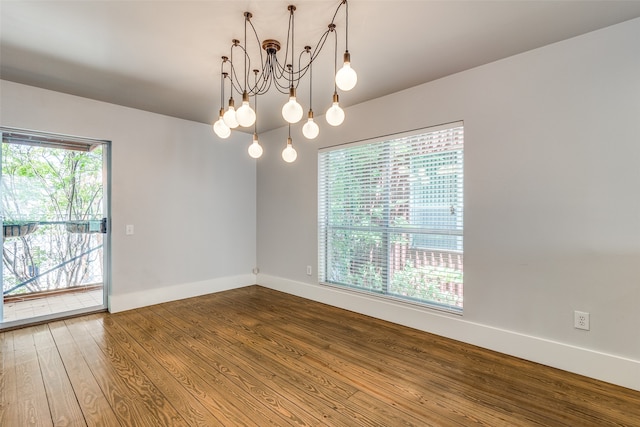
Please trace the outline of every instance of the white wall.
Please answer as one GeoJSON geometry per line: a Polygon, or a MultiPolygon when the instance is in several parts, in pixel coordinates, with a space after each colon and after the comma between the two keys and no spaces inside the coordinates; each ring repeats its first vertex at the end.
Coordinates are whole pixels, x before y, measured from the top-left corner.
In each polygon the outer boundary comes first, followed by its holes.
{"type": "Polygon", "coordinates": [[[246,155],[246,146],[232,139],[222,142],[213,133],[210,126],[9,82],[2,80],[0,88],[0,125],[108,140],[112,141],[112,271],[110,309],[116,311],[252,284],[256,281],[251,272],[255,264],[255,219],[256,215],[255,186],[255,162],[246,155]],[[135,225],[135,235],[125,236],[125,224],[135,225]]]}
{"type": "MultiPolygon", "coordinates": [[[[275,148],[258,162],[258,282],[263,285],[568,370],[640,390],[640,136],[640,18],[490,64],[347,109],[345,123],[336,130],[323,125],[317,142],[305,141],[297,126],[292,132],[299,155],[296,164],[286,166],[279,157],[286,135],[284,128],[262,136],[262,141],[275,148]],[[326,146],[460,120],[465,124],[465,288],[464,315],[451,315],[318,285],[316,275],[306,276],[305,265],[317,266],[317,148],[326,146]],[[591,331],[573,329],[573,310],[591,312],[591,331]]],[[[359,70],[361,80],[366,78],[366,70],[359,70]]]]}

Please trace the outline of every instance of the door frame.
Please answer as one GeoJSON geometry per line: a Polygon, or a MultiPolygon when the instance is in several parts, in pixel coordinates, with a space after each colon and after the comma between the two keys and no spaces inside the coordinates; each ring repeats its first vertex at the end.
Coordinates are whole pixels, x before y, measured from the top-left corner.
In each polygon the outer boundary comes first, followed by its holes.
{"type": "MultiPolygon", "coordinates": [[[[38,136],[59,139],[65,141],[72,141],[79,144],[83,143],[87,145],[101,145],[103,149],[102,182],[103,186],[103,214],[106,219],[106,233],[103,233],[103,277],[102,306],[95,306],[79,309],[4,322],[3,317],[4,298],[0,299],[0,332],[21,327],[49,322],[50,321],[94,313],[108,311],[109,298],[111,291],[111,258],[111,234],[112,222],[111,218],[112,152],[112,144],[111,140],[75,136],[57,133],[41,131],[34,131],[26,129],[0,126],[0,134],[4,143],[6,133],[26,134],[37,138],[38,136]]],[[[3,153],[0,145],[0,179],[2,178],[1,167],[3,159],[3,153]]],[[[3,284],[3,272],[4,266],[0,264],[0,284],[3,284]]],[[[2,203],[0,198],[0,222],[5,220],[2,210],[2,203]]],[[[4,238],[2,234],[0,241],[4,246],[4,238]]],[[[0,195],[2,190],[0,185],[0,195]]]]}

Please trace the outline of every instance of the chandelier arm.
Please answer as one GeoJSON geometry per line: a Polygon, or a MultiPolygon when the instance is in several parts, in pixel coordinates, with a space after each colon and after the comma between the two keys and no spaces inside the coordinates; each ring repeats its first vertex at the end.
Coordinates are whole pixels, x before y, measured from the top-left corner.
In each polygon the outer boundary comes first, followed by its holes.
{"type": "Polygon", "coordinates": [[[279,85],[281,86],[279,82],[279,78],[277,72],[279,65],[277,62],[277,57],[274,55],[269,55],[268,60],[268,71],[267,78],[264,85],[265,89],[260,94],[266,93],[271,87],[276,87],[279,92],[284,93],[288,93],[288,86],[286,87],[282,86],[282,89],[280,89],[279,85]]]}
{"type": "MultiPolygon", "coordinates": [[[[254,86],[248,91],[255,96],[263,93],[258,86],[258,80],[263,81],[269,78],[270,72],[265,75],[265,71],[268,71],[267,65],[268,57],[265,61],[263,54],[263,49],[258,48],[260,59],[261,68],[259,71],[260,75],[258,78],[257,74],[255,79],[254,86]]],[[[257,46],[260,47],[261,43],[256,29],[251,20],[251,15],[247,19],[255,37],[257,46]]],[[[245,34],[245,45],[246,43],[246,32],[245,34]]],[[[245,54],[249,55],[248,54],[245,49],[245,54]]]]}
{"type": "Polygon", "coordinates": [[[278,91],[285,94],[289,94],[289,90],[290,88],[289,83],[287,80],[286,85],[282,83],[277,79],[273,79],[272,84],[273,82],[273,87],[276,87],[278,91]]]}
{"type": "MultiPolygon", "coordinates": [[[[260,87],[258,83],[258,79],[256,79],[256,83],[255,81],[252,86],[250,86],[247,90],[247,94],[248,92],[249,96],[256,96],[262,94],[260,91],[260,87]]],[[[260,72],[259,69],[258,72],[260,72]]]]}
{"type": "MultiPolygon", "coordinates": [[[[257,113],[258,109],[258,96],[255,96],[254,103],[254,110],[256,114],[256,119],[254,123],[254,134],[258,135],[257,134],[257,125],[258,117],[257,113]]],[[[255,85],[257,85],[258,78],[258,74],[259,70],[254,70],[255,85]]]]}
{"type": "Polygon", "coordinates": [[[233,64],[233,45],[230,51],[230,57],[229,64],[230,68],[229,73],[230,83],[231,81],[230,88],[230,99],[234,98],[233,97],[233,71],[234,73],[233,64]]]}
{"type": "Polygon", "coordinates": [[[309,69],[309,76],[310,74],[309,83],[309,107],[310,113],[312,110],[312,75],[313,77],[312,69],[312,65],[313,61],[310,50],[306,48],[306,52],[310,54],[309,62],[307,66],[309,69]]]}
{"type": "Polygon", "coordinates": [[[260,93],[266,93],[272,86],[273,82],[277,80],[276,70],[274,70],[274,62],[277,58],[274,54],[269,54],[266,61],[265,66],[266,75],[264,76],[263,89],[260,93]]]}
{"type": "Polygon", "coordinates": [[[276,79],[272,79],[269,83],[269,90],[271,87],[275,87],[277,91],[283,94],[289,94],[289,86],[286,86],[282,84],[276,79]]]}
{"type": "MultiPolygon", "coordinates": [[[[276,56],[275,61],[275,69],[276,73],[274,75],[277,80],[279,80],[283,78],[287,70],[286,66],[281,64],[280,63],[276,56]]],[[[287,59],[286,57],[285,60],[287,59]]]]}
{"type": "MultiPolygon", "coordinates": [[[[233,91],[234,90],[240,94],[242,94],[243,90],[243,89],[240,82],[239,84],[240,79],[239,79],[237,74],[236,67],[234,67],[232,63],[231,65],[231,69],[230,76],[232,76],[231,81],[233,91]]],[[[233,96],[233,92],[232,91],[231,96],[233,96]]]]}
{"type": "MultiPolygon", "coordinates": [[[[284,62],[286,65],[289,61],[289,49],[291,37],[292,28],[292,20],[293,12],[294,11],[290,10],[287,35],[286,39],[285,54],[284,62]]],[[[281,71],[279,75],[277,75],[276,80],[281,79],[284,75],[287,70],[286,66],[282,67],[276,56],[276,62],[278,66],[278,71],[281,71]]]]}
{"type": "Polygon", "coordinates": [[[265,60],[261,52],[261,62],[260,66],[259,75],[255,80],[254,86],[250,88],[250,93],[255,96],[263,94],[267,92],[263,89],[267,84],[267,80],[271,79],[272,73],[270,62],[270,55],[267,55],[267,58],[265,60]]]}
{"type": "Polygon", "coordinates": [[[315,60],[322,50],[331,31],[332,30],[326,30],[320,38],[317,43],[314,49],[313,50],[311,57],[311,62],[315,61],[315,60]]]}
{"type": "Polygon", "coordinates": [[[242,92],[242,88],[238,83],[238,79],[235,67],[234,68],[232,63],[231,66],[231,71],[230,75],[231,87],[231,98],[233,98],[233,93],[234,89],[237,93],[241,94],[242,92]]]}
{"type": "Polygon", "coordinates": [[[272,82],[275,78],[275,73],[273,65],[274,55],[269,54],[266,59],[263,70],[262,79],[262,85],[259,91],[260,94],[264,94],[268,91],[272,84],[272,82]]]}
{"type": "Polygon", "coordinates": [[[307,53],[310,53],[310,59],[306,66],[300,68],[297,73],[298,73],[298,79],[301,80],[306,74],[308,72],[311,65],[317,58],[317,57],[324,47],[329,34],[333,30],[327,30],[321,37],[315,47],[313,51],[307,53]]]}
{"type": "Polygon", "coordinates": [[[247,21],[250,19],[248,18],[252,15],[248,12],[245,12],[244,33],[244,47],[241,46],[242,49],[244,53],[244,92],[246,92],[247,86],[247,55],[246,47],[247,41],[247,21]]]}
{"type": "Polygon", "coordinates": [[[220,89],[221,109],[224,109],[224,80],[226,76],[226,74],[224,71],[224,66],[225,62],[227,62],[226,56],[223,56],[222,59],[220,73],[221,77],[220,82],[221,91],[220,89]]]}
{"type": "Polygon", "coordinates": [[[262,95],[266,94],[268,92],[270,85],[270,80],[262,80],[260,86],[256,86],[256,91],[255,89],[254,94],[255,96],[262,95]]]}
{"type": "MultiPolygon", "coordinates": [[[[334,58],[334,77],[337,72],[337,58],[338,40],[337,33],[334,29],[335,38],[334,36],[335,41],[334,58]]],[[[337,84],[334,78],[334,92],[337,93],[337,84]]]]}
{"type": "Polygon", "coordinates": [[[280,74],[276,74],[274,81],[278,87],[282,87],[286,89],[288,93],[289,86],[288,77],[287,80],[287,86],[283,86],[280,82],[280,80],[284,78],[284,73],[285,73],[287,69],[286,65],[284,66],[279,62],[278,58],[274,56],[274,59],[276,66],[277,71],[281,71],[280,74]]]}
{"type": "Polygon", "coordinates": [[[290,86],[292,89],[294,86],[294,81],[295,59],[294,53],[295,45],[295,27],[294,10],[290,6],[291,14],[291,23],[292,27],[291,35],[292,33],[291,40],[291,60],[290,77],[291,81],[290,86]]]}
{"type": "Polygon", "coordinates": [[[289,94],[289,84],[287,79],[286,81],[286,85],[281,82],[284,75],[284,69],[285,71],[286,67],[281,65],[278,60],[277,56],[273,55],[272,60],[275,65],[275,69],[283,71],[280,75],[274,75],[271,82],[271,87],[275,87],[277,91],[283,94],[289,94]]]}
{"type": "Polygon", "coordinates": [[[272,87],[275,87],[278,92],[288,95],[290,92],[289,93],[289,88],[288,86],[284,86],[277,81],[278,80],[273,80],[272,83],[272,87]]]}
{"type": "Polygon", "coordinates": [[[273,87],[275,87],[279,92],[284,94],[288,94],[290,89],[288,79],[286,83],[286,84],[281,83],[281,80],[277,79],[273,79],[272,82],[273,87]]]}
{"type": "Polygon", "coordinates": [[[310,71],[311,65],[313,62],[313,58],[311,57],[312,53],[309,46],[309,50],[306,49],[302,51],[299,57],[299,64],[303,63],[302,62],[301,59],[303,54],[308,53],[310,56],[309,60],[303,68],[301,65],[299,70],[295,72],[296,76],[295,80],[296,84],[296,89],[306,74],[310,71]]]}
{"type": "MultiPolygon", "coordinates": [[[[251,27],[256,39],[257,46],[259,46],[260,48],[261,43],[260,39],[255,28],[255,27],[251,21],[252,20],[249,20],[249,24],[251,27]]],[[[260,62],[261,64],[265,62],[264,60],[263,53],[262,49],[258,49],[260,56],[260,62]]],[[[262,69],[261,72],[263,71],[262,69]]]]}
{"type": "Polygon", "coordinates": [[[230,74],[231,88],[231,97],[233,97],[233,91],[235,90],[238,94],[242,94],[243,90],[243,89],[240,83],[238,83],[240,79],[238,77],[237,73],[236,68],[230,60],[230,71],[229,76],[230,74]]]}
{"type": "MultiPolygon", "coordinates": [[[[244,55],[244,65],[245,71],[244,78],[245,84],[244,88],[240,92],[246,91],[251,94],[251,91],[247,89],[248,83],[248,78],[250,74],[250,71],[246,71],[251,69],[251,59],[246,49],[246,46],[239,45],[236,47],[238,47],[243,51],[244,55]]],[[[236,78],[237,80],[237,75],[236,78]]]]}
{"type": "Polygon", "coordinates": [[[311,51],[303,50],[300,55],[299,60],[299,64],[301,64],[301,58],[304,53],[310,53],[310,59],[308,63],[304,67],[300,66],[299,70],[295,71],[296,76],[294,80],[296,81],[296,89],[301,81],[309,70],[311,63],[316,59],[320,52],[323,48],[325,44],[329,34],[333,30],[327,30],[321,37],[318,41],[315,48],[311,51]]]}
{"type": "Polygon", "coordinates": [[[276,87],[280,93],[288,93],[288,87],[282,87],[282,89],[277,86],[279,82],[275,73],[274,69],[275,69],[274,65],[277,61],[277,57],[274,55],[268,55],[266,61],[264,65],[263,72],[260,85],[256,87],[255,95],[261,95],[265,94],[269,91],[271,87],[276,87]]]}
{"type": "Polygon", "coordinates": [[[342,5],[346,5],[347,1],[348,0],[341,0],[338,6],[335,11],[331,21],[331,24],[334,24],[336,17],[342,5]]]}
{"type": "Polygon", "coordinates": [[[230,58],[229,62],[230,64],[230,74],[229,72],[231,83],[231,98],[233,98],[233,90],[236,90],[240,95],[243,91],[242,88],[238,83],[239,79],[238,77],[236,68],[233,62],[233,51],[234,47],[240,47],[242,50],[242,47],[237,39],[234,39],[232,44],[230,58]]]}
{"type": "Polygon", "coordinates": [[[316,59],[323,47],[325,43],[329,33],[329,31],[326,31],[317,42],[316,46],[312,51],[310,46],[305,46],[305,49],[300,53],[300,59],[304,53],[309,53],[309,60],[303,68],[302,65],[298,71],[300,80],[307,73],[312,64],[316,59]]]}
{"type": "Polygon", "coordinates": [[[258,94],[258,95],[262,95],[267,93],[269,91],[273,84],[273,79],[269,79],[264,81],[260,91],[258,94]]]}
{"type": "Polygon", "coordinates": [[[258,80],[261,82],[255,86],[254,92],[253,90],[254,96],[263,95],[267,93],[268,92],[271,85],[271,78],[267,78],[267,79],[262,78],[258,80]]]}
{"type": "Polygon", "coordinates": [[[237,84],[237,82],[234,82],[233,84],[233,88],[238,94],[242,94],[242,87],[237,84]]]}
{"type": "Polygon", "coordinates": [[[344,4],[345,6],[345,34],[345,51],[348,52],[348,39],[349,19],[349,9],[348,5],[347,0],[344,0],[342,4],[340,5],[344,4]]]}
{"type": "Polygon", "coordinates": [[[281,65],[278,60],[277,56],[273,53],[268,53],[267,58],[264,64],[264,70],[266,71],[268,67],[268,73],[270,77],[277,80],[282,79],[286,71],[286,67],[281,65]]]}
{"type": "Polygon", "coordinates": [[[306,73],[306,69],[307,67],[302,68],[300,64],[302,63],[302,55],[307,52],[304,49],[300,54],[298,58],[298,65],[299,67],[297,71],[293,70],[293,71],[292,75],[296,76],[291,78],[295,83],[296,90],[299,85],[300,81],[305,74],[306,73]]]}

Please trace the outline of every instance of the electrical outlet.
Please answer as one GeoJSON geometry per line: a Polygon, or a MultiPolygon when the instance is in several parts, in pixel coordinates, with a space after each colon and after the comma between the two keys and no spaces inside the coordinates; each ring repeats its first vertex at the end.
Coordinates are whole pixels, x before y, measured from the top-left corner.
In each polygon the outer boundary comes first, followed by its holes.
{"type": "Polygon", "coordinates": [[[310,265],[309,264],[306,268],[306,274],[309,276],[313,275],[312,274],[312,266],[310,265]]]}
{"type": "Polygon", "coordinates": [[[576,311],[574,311],[574,328],[584,330],[590,330],[590,316],[588,312],[576,311]]]}

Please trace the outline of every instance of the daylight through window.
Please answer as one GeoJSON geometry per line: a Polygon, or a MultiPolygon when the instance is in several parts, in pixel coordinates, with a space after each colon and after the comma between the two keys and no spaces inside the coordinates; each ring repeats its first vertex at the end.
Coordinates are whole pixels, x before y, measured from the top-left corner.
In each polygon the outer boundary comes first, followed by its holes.
{"type": "Polygon", "coordinates": [[[462,122],[450,125],[421,130],[420,133],[326,149],[319,153],[319,265],[320,281],[327,284],[338,285],[433,305],[460,312],[463,305],[463,130],[462,122]]]}

